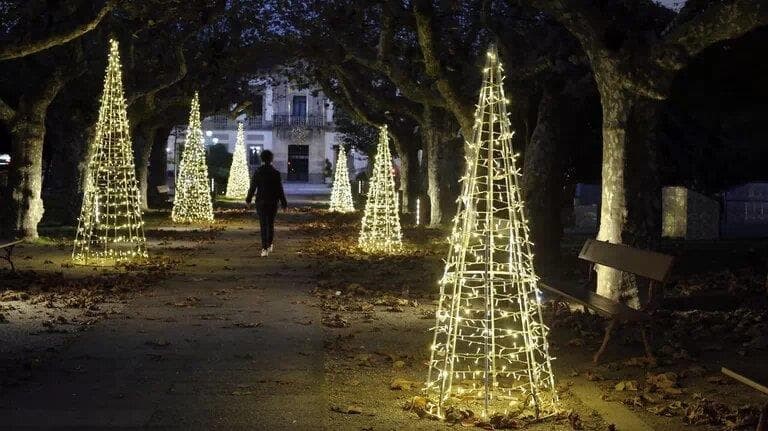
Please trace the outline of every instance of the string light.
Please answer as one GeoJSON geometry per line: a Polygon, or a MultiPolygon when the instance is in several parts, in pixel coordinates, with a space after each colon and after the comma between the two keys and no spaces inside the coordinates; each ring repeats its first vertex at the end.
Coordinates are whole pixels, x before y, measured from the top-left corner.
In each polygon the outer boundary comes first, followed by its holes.
{"type": "Polygon", "coordinates": [[[80,264],[111,265],[118,262],[139,260],[147,258],[139,189],[136,175],[122,82],[121,66],[117,41],[110,40],[109,56],[92,154],[88,166],[81,209],[72,257],[73,261],[80,264]]]}
{"type": "Polygon", "coordinates": [[[420,225],[420,198],[416,198],[416,204],[415,208],[416,212],[415,217],[415,225],[420,225]]]}
{"type": "Polygon", "coordinates": [[[236,199],[242,199],[246,197],[250,184],[249,172],[246,157],[244,129],[242,122],[238,122],[238,127],[236,144],[229,174],[227,186],[226,197],[236,199]]]}
{"type": "Polygon", "coordinates": [[[543,324],[536,276],[533,267],[533,256],[519,183],[520,172],[516,166],[516,155],[512,153],[512,139],[503,88],[502,66],[493,45],[488,52],[475,118],[472,140],[467,143],[468,161],[457,213],[449,240],[450,247],[443,277],[440,282],[440,293],[426,389],[427,395],[438,397],[438,416],[448,402],[473,398],[482,401],[484,414],[487,418],[491,408],[505,410],[512,406],[533,408],[537,417],[543,411],[553,411],[557,403],[547,339],[548,328],[543,324]]]}
{"type": "Polygon", "coordinates": [[[401,230],[398,212],[398,203],[395,191],[394,175],[392,165],[392,160],[389,147],[387,126],[380,127],[378,146],[364,214],[359,239],[359,245],[363,251],[370,253],[394,253],[399,251],[402,247],[401,230]]]}
{"type": "Polygon", "coordinates": [[[186,140],[176,180],[176,186],[174,202],[172,210],[172,220],[176,222],[189,223],[214,221],[210,188],[208,182],[208,172],[199,111],[199,96],[196,91],[192,101],[186,140]]]}
{"type": "Polygon", "coordinates": [[[330,199],[330,205],[329,210],[333,212],[339,212],[343,213],[354,212],[355,210],[352,198],[351,189],[347,164],[347,156],[343,145],[339,145],[339,152],[336,165],[333,187],[330,199]]]}

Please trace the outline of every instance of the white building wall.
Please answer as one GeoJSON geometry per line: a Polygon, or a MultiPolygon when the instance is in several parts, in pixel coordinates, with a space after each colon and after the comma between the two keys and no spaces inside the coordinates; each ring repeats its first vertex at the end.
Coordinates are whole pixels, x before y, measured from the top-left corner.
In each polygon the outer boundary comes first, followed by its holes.
{"type": "MultiPolygon", "coordinates": [[[[275,85],[266,85],[262,94],[263,108],[261,113],[255,113],[261,120],[243,115],[235,121],[229,120],[221,116],[208,117],[203,120],[205,145],[225,144],[231,154],[235,150],[237,134],[237,120],[246,124],[246,148],[253,147],[271,151],[275,154],[274,165],[287,179],[289,171],[289,148],[293,145],[308,145],[307,170],[308,182],[319,183],[324,181],[325,160],[334,164],[336,155],[333,147],[339,144],[340,137],[333,129],[334,105],[322,92],[314,92],[309,89],[299,89],[286,83],[275,85]],[[303,96],[306,101],[306,106],[302,113],[293,116],[292,105],[295,96],[303,96]],[[305,131],[303,138],[296,138],[302,134],[298,130],[305,131]]],[[[174,141],[178,141],[176,147],[184,142],[183,133],[178,133],[170,135],[168,148],[169,172],[174,172],[174,141]]],[[[356,170],[362,169],[360,161],[368,160],[362,155],[353,158],[356,170]]],[[[300,166],[302,162],[298,161],[294,166],[300,166]]],[[[186,126],[179,126],[182,131],[186,126]]]]}

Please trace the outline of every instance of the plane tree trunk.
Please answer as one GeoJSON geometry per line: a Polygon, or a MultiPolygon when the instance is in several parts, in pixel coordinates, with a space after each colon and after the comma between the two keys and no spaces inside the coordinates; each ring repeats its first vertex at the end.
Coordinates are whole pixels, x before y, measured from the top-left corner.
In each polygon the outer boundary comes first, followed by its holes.
{"type": "Polygon", "coordinates": [[[536,258],[535,263],[538,268],[547,268],[558,262],[560,257],[560,242],[562,234],[562,227],[560,206],[564,180],[562,146],[562,132],[560,124],[560,103],[556,90],[546,86],[539,101],[536,125],[525,150],[521,185],[536,258]]]}
{"type": "Polygon", "coordinates": [[[4,230],[7,235],[28,239],[34,239],[38,237],[37,227],[44,213],[44,207],[42,199],[43,165],[43,146],[46,132],[45,121],[48,108],[66,82],[59,73],[55,72],[39,87],[40,91],[23,95],[16,110],[4,106],[3,115],[8,121],[11,138],[11,162],[9,169],[7,194],[9,204],[6,208],[4,230]]]}

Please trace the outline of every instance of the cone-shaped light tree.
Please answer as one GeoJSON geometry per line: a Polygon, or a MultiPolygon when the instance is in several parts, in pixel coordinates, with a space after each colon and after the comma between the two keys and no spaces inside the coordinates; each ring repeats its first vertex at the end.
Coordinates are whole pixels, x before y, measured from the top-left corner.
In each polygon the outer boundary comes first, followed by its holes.
{"type": "Polygon", "coordinates": [[[198,92],[194,94],[191,104],[191,108],[186,139],[176,180],[174,202],[172,210],[172,221],[177,222],[187,223],[204,222],[210,222],[214,218],[203,137],[200,117],[198,92]]]}
{"type": "Polygon", "coordinates": [[[138,183],[136,176],[124,94],[118,44],[115,40],[110,40],[109,56],[104,86],[90,161],[87,169],[82,206],[74,243],[73,261],[83,264],[110,265],[118,262],[140,260],[147,257],[138,183]]]}
{"type": "Polygon", "coordinates": [[[467,143],[467,164],[458,211],[450,238],[450,247],[443,277],[440,282],[440,293],[426,392],[438,399],[438,414],[442,414],[447,404],[470,398],[481,400],[486,417],[492,411],[501,412],[514,406],[521,409],[528,408],[536,415],[554,408],[557,401],[546,336],[548,331],[543,322],[527,222],[519,186],[520,175],[512,149],[512,138],[503,87],[502,68],[495,48],[491,47],[488,53],[475,118],[472,140],[467,143]]]}
{"type": "Polygon", "coordinates": [[[352,198],[347,161],[347,155],[343,145],[339,145],[339,151],[336,166],[333,187],[330,199],[330,205],[329,210],[333,212],[342,212],[340,213],[354,212],[354,206],[352,198]]]}
{"type": "Polygon", "coordinates": [[[398,211],[398,202],[395,190],[394,177],[387,127],[383,126],[380,130],[376,156],[375,157],[372,177],[370,183],[359,239],[359,245],[362,250],[371,253],[394,253],[399,251],[402,247],[401,230],[398,211]]]}
{"type": "Polygon", "coordinates": [[[246,157],[244,130],[243,124],[241,121],[238,125],[237,139],[228,179],[226,197],[236,199],[245,198],[247,194],[250,184],[249,172],[246,157]]]}

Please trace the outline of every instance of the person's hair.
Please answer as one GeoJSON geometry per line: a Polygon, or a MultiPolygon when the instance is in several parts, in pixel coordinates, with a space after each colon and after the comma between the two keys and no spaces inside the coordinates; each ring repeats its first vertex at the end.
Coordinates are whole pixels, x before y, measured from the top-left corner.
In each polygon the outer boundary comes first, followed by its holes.
{"type": "Polygon", "coordinates": [[[271,164],[274,158],[274,154],[269,150],[265,150],[263,151],[262,151],[260,156],[262,161],[267,164],[271,164]]]}

